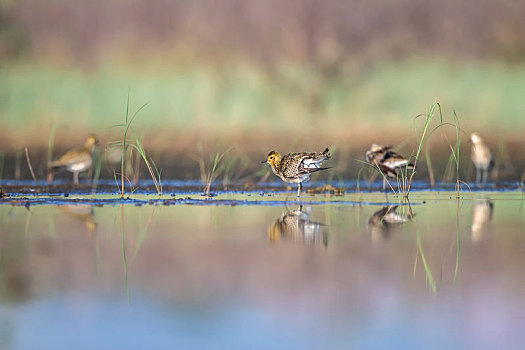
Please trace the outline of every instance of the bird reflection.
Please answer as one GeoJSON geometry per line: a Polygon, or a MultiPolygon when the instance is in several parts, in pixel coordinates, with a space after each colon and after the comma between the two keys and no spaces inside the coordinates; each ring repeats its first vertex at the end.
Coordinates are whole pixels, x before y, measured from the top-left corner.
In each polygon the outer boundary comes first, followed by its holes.
{"type": "Polygon", "coordinates": [[[487,226],[492,219],[494,209],[494,205],[490,200],[486,199],[476,200],[473,210],[473,215],[471,229],[471,238],[473,242],[478,242],[482,239],[484,231],[486,231],[487,226]]]}
{"type": "Polygon", "coordinates": [[[268,234],[270,242],[275,243],[282,239],[283,240],[292,240],[298,242],[303,242],[309,244],[317,244],[321,243],[326,247],[328,243],[328,235],[323,228],[323,224],[316,222],[310,220],[310,214],[302,210],[302,205],[296,210],[290,210],[283,213],[281,215],[270,227],[268,231],[268,234]]]}
{"type": "Polygon", "coordinates": [[[85,224],[90,234],[94,232],[96,228],[96,223],[94,217],[93,207],[90,205],[63,205],[58,207],[63,213],[72,218],[85,224]]]}
{"type": "Polygon", "coordinates": [[[408,213],[404,214],[397,213],[398,205],[389,205],[391,206],[386,206],[379,210],[374,213],[369,219],[368,224],[368,228],[371,235],[373,241],[376,242],[382,239],[389,237],[391,232],[392,228],[402,225],[412,220],[415,215],[413,214],[410,206],[408,206],[408,213]]]}

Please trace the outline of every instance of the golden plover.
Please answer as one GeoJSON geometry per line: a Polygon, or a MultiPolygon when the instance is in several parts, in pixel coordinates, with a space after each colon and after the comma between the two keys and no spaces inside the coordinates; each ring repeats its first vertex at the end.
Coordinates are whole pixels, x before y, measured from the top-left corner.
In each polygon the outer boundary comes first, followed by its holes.
{"type": "Polygon", "coordinates": [[[271,151],[262,163],[269,163],[274,174],[281,178],[284,182],[291,183],[298,183],[298,188],[297,197],[300,197],[302,189],[302,183],[309,181],[311,173],[330,168],[325,168],[321,167],[323,161],[330,158],[329,149],[327,148],[321,153],[310,153],[306,152],[300,153],[289,153],[283,156],[281,156],[277,151],[271,151]]]}
{"type": "Polygon", "coordinates": [[[90,168],[92,164],[93,152],[98,144],[98,139],[94,136],[89,136],[85,143],[84,147],[77,149],[72,149],[56,160],[48,163],[48,169],[53,170],[63,168],[73,173],[74,184],[77,185],[78,183],[78,176],[79,172],[84,171],[90,168]]]}
{"type": "Polygon", "coordinates": [[[414,165],[408,161],[408,159],[400,155],[392,150],[393,146],[388,146],[384,147],[377,144],[372,144],[371,148],[366,153],[366,160],[383,174],[383,190],[386,186],[386,181],[385,176],[393,178],[397,178],[397,170],[406,171],[405,169],[413,169],[414,165]]]}
{"type": "Polygon", "coordinates": [[[488,173],[494,165],[494,160],[492,152],[489,146],[486,144],[478,133],[475,132],[470,135],[470,140],[472,145],[471,150],[471,158],[475,166],[476,170],[476,182],[479,183],[481,179],[484,184],[486,182],[488,173]]]}

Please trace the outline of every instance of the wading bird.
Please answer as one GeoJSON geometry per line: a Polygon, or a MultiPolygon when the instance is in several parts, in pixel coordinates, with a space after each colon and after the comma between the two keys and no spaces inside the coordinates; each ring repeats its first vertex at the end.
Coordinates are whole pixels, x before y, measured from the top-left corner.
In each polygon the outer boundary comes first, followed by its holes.
{"type": "Polygon", "coordinates": [[[472,145],[471,150],[471,158],[475,166],[476,170],[476,183],[480,183],[481,178],[483,183],[485,183],[487,179],[487,175],[494,165],[494,160],[492,152],[489,146],[486,144],[478,133],[475,132],[470,135],[470,140],[472,145]]]}
{"type": "Polygon", "coordinates": [[[329,169],[329,167],[325,168],[321,167],[323,161],[330,158],[329,149],[327,148],[321,153],[309,153],[305,152],[301,153],[289,153],[283,156],[281,156],[277,151],[271,151],[262,163],[269,163],[274,174],[281,178],[284,182],[291,183],[298,183],[298,188],[297,196],[299,199],[302,189],[302,183],[309,181],[311,173],[322,170],[329,169]]]}
{"type": "Polygon", "coordinates": [[[78,186],[78,173],[90,168],[92,164],[93,153],[98,144],[98,141],[96,137],[92,135],[86,141],[84,147],[77,149],[72,149],[56,160],[48,163],[48,167],[50,171],[58,169],[65,169],[73,173],[74,184],[78,186]]]}
{"type": "Polygon", "coordinates": [[[384,147],[377,144],[372,144],[371,148],[366,153],[366,160],[383,174],[383,191],[386,187],[386,176],[393,178],[397,178],[397,170],[400,169],[403,171],[407,172],[407,169],[413,169],[414,165],[408,161],[408,159],[391,150],[393,146],[388,146],[384,147]]]}

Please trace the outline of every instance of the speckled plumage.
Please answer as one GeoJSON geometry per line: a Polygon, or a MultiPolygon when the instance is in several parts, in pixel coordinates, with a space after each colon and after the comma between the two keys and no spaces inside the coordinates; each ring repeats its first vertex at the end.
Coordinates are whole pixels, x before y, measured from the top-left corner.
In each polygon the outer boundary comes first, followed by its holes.
{"type": "Polygon", "coordinates": [[[322,170],[329,169],[321,167],[323,161],[330,158],[329,149],[327,148],[322,152],[317,153],[313,152],[289,153],[281,157],[279,153],[275,151],[269,153],[266,160],[262,163],[268,162],[271,166],[273,173],[279,177],[285,182],[298,184],[298,195],[299,197],[303,182],[309,181],[311,173],[322,170]]]}

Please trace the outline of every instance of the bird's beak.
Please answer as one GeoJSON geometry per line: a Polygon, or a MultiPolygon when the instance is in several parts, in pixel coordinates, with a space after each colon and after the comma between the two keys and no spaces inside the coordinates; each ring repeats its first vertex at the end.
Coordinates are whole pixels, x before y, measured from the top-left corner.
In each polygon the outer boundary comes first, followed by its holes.
{"type": "Polygon", "coordinates": [[[266,163],[267,161],[268,160],[265,160],[261,161],[261,163],[266,163]]]}

